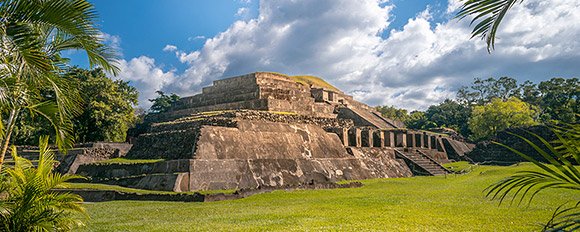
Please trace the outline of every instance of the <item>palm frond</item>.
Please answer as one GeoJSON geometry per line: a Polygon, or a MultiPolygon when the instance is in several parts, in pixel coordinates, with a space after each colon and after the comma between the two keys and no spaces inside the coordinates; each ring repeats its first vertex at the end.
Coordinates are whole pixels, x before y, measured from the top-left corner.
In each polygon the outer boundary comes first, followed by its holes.
{"type": "MultiPolygon", "coordinates": [[[[578,150],[575,143],[570,141],[570,137],[566,137],[561,131],[551,128],[558,138],[558,141],[549,142],[536,134],[529,132],[528,133],[540,141],[547,149],[546,152],[537,145],[522,136],[511,133],[510,134],[523,140],[548,161],[550,165],[541,163],[527,155],[503,144],[496,143],[521,156],[538,167],[543,171],[522,171],[501,180],[485,189],[486,196],[495,199],[499,199],[500,204],[506,199],[511,198],[511,203],[519,198],[519,205],[525,198],[529,198],[528,205],[539,192],[549,189],[567,189],[580,191],[580,170],[570,162],[564,155],[565,151],[572,156],[577,162],[578,150]],[[561,149],[556,149],[553,144],[560,144],[561,149]]],[[[563,209],[562,206],[558,207],[553,216],[546,225],[545,230],[554,231],[571,231],[580,228],[580,203],[572,207],[563,209]]],[[[572,128],[580,128],[574,124],[572,128]]]]}
{"type": "Polygon", "coordinates": [[[465,2],[461,7],[455,18],[459,18],[461,20],[468,16],[472,16],[475,15],[471,21],[471,25],[476,22],[479,21],[472,31],[472,38],[480,36],[485,42],[486,40],[488,52],[495,49],[495,40],[497,31],[501,22],[510,8],[520,1],[520,3],[524,0],[464,0],[465,2]]]}
{"type": "Polygon", "coordinates": [[[570,203],[565,203],[559,206],[554,213],[548,223],[544,224],[544,231],[577,231],[580,227],[580,201],[570,206],[566,207],[570,203]]]}
{"type": "Polygon", "coordinates": [[[25,106],[26,109],[28,109],[35,114],[41,115],[49,121],[56,133],[56,142],[60,150],[66,153],[67,149],[71,147],[74,143],[73,128],[72,123],[69,116],[68,117],[59,110],[59,105],[52,101],[46,101],[44,102],[40,102],[30,106],[25,106]]]}

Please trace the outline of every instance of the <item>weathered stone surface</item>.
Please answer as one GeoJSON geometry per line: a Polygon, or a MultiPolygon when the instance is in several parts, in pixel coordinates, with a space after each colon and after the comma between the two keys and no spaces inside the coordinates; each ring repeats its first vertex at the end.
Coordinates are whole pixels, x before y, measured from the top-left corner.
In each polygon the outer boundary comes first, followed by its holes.
{"type": "Polygon", "coordinates": [[[469,143],[455,140],[448,138],[442,138],[442,141],[446,151],[447,151],[447,156],[451,159],[453,159],[459,161],[464,161],[471,160],[465,154],[469,153],[470,152],[474,149],[476,145],[474,144],[469,143]]]}
{"type": "Polygon", "coordinates": [[[60,173],[63,174],[73,174],[77,172],[77,170],[81,165],[95,162],[100,161],[106,160],[110,157],[94,156],[95,155],[76,154],[68,154],[70,155],[63,156],[63,157],[59,164],[55,169],[55,171],[60,173]]]}
{"type": "Polygon", "coordinates": [[[383,173],[387,178],[406,177],[411,177],[412,175],[410,170],[403,160],[397,159],[395,158],[395,154],[393,148],[384,148],[364,147],[356,148],[352,147],[348,148],[355,158],[362,159],[366,167],[377,172],[383,173]]]}
{"type": "Polygon", "coordinates": [[[64,174],[74,174],[79,166],[85,164],[119,157],[119,155],[127,151],[116,148],[105,148],[102,146],[93,147],[85,144],[84,149],[83,147],[71,149],[69,150],[67,155],[59,154],[55,155],[60,162],[59,164],[55,169],[55,171],[64,174]]]}
{"type": "Polygon", "coordinates": [[[165,191],[169,191],[180,192],[189,191],[189,173],[173,173],[169,174],[165,174],[145,175],[129,177],[118,178],[98,180],[92,182],[98,183],[118,185],[133,188],[152,190],[165,191]]]}
{"type": "Polygon", "coordinates": [[[193,161],[190,159],[181,159],[177,160],[172,160],[147,163],[93,163],[80,165],[75,173],[84,176],[89,176],[93,179],[107,179],[134,176],[138,176],[144,174],[165,174],[174,173],[189,172],[190,164],[193,161]]]}
{"type": "MultiPolygon", "coordinates": [[[[386,151],[377,151],[368,154],[367,150],[359,151],[353,156],[348,153],[337,134],[327,132],[318,126],[306,124],[292,124],[256,121],[238,120],[233,127],[203,126],[194,132],[187,130],[171,132],[176,135],[168,138],[166,133],[159,133],[141,136],[138,141],[145,144],[135,144],[136,149],[140,146],[148,149],[133,150],[127,155],[140,154],[147,158],[182,159],[144,164],[108,164],[106,168],[101,165],[83,165],[77,173],[93,176],[93,180],[102,183],[116,183],[125,186],[149,189],[185,191],[250,188],[261,186],[272,186],[295,185],[312,181],[321,182],[407,176],[409,172],[386,151]],[[168,174],[171,173],[186,172],[183,162],[190,162],[187,170],[189,187],[183,187],[184,177],[168,174]],[[155,136],[161,136],[158,142],[152,142],[155,136]],[[157,175],[135,176],[141,174],[155,174],[157,175]],[[172,180],[181,182],[171,184],[172,180]],[[145,184],[152,181],[156,184],[145,184]],[[176,143],[172,138],[179,139],[176,143]],[[173,161],[176,165],[169,165],[173,161]]],[[[370,135],[374,131],[365,131],[370,135]]]]}

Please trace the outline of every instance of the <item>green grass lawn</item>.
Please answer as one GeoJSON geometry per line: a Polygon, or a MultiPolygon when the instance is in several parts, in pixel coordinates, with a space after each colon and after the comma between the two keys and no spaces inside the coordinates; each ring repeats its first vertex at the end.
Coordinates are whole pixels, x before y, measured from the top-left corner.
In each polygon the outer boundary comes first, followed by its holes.
{"type": "Polygon", "coordinates": [[[296,191],[291,192],[281,191],[256,195],[239,200],[203,203],[122,201],[86,204],[87,211],[91,218],[85,231],[530,231],[539,230],[537,223],[546,222],[553,211],[560,204],[570,200],[577,200],[577,195],[570,191],[562,190],[550,190],[537,195],[531,205],[511,205],[505,203],[498,207],[498,201],[491,201],[484,196],[483,190],[492,183],[516,171],[536,169],[530,164],[508,167],[478,166],[468,174],[447,176],[365,180],[363,188],[345,189],[296,191]]]}

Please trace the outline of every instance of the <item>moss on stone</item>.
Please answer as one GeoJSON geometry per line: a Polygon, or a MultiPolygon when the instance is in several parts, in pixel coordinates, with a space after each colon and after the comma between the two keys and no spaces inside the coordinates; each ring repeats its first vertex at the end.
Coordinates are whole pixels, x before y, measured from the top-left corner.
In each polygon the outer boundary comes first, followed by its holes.
{"type": "Polygon", "coordinates": [[[321,87],[338,91],[340,91],[339,89],[331,85],[325,81],[321,78],[313,76],[308,75],[304,75],[290,76],[280,73],[274,72],[265,72],[261,71],[263,72],[256,72],[259,73],[264,73],[278,75],[282,76],[287,77],[294,80],[295,82],[300,84],[309,86],[310,85],[315,85],[321,87]]]}
{"type": "Polygon", "coordinates": [[[308,83],[309,85],[313,85],[322,87],[328,89],[337,90],[335,91],[340,91],[339,89],[331,85],[325,81],[321,78],[313,76],[307,75],[300,75],[296,76],[288,76],[292,79],[298,83],[308,83]]]}

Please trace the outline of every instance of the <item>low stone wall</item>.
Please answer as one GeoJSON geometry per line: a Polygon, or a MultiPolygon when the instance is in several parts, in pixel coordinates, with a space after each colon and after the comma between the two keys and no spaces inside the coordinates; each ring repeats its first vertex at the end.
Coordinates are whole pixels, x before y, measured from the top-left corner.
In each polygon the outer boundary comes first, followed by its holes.
{"type": "Polygon", "coordinates": [[[132,149],[126,155],[127,158],[142,159],[189,159],[194,158],[194,152],[196,148],[197,141],[201,128],[193,128],[195,129],[180,130],[176,131],[160,132],[140,135],[134,144],[132,149]]]}
{"type": "MultiPolygon", "coordinates": [[[[540,147],[543,150],[551,154],[547,147],[544,146],[538,138],[526,132],[528,131],[538,135],[548,141],[552,141],[557,140],[557,136],[548,128],[544,126],[531,126],[533,127],[514,128],[499,132],[497,137],[492,140],[510,147],[523,153],[540,162],[547,162],[547,160],[542,156],[531,146],[523,140],[513,135],[508,134],[507,131],[524,137],[540,147]]],[[[499,165],[509,165],[521,162],[528,162],[527,160],[504,147],[493,143],[489,141],[478,142],[474,150],[465,155],[475,162],[486,164],[499,165]]]]}
{"type": "Polygon", "coordinates": [[[331,183],[308,183],[297,186],[284,186],[278,187],[262,186],[252,189],[241,189],[231,194],[220,193],[210,194],[202,194],[198,193],[190,194],[183,194],[139,193],[130,193],[113,190],[83,189],[53,189],[52,192],[63,193],[69,193],[76,194],[82,197],[85,202],[92,202],[115,201],[123,200],[142,201],[171,201],[194,202],[210,202],[228,200],[235,200],[240,199],[257,194],[281,190],[289,191],[298,190],[326,189],[349,188],[363,187],[362,183],[358,182],[351,182],[343,184],[331,183]]]}
{"type": "Polygon", "coordinates": [[[129,164],[107,163],[91,163],[82,165],[77,169],[76,174],[84,176],[90,175],[92,179],[116,178],[130,176],[136,176],[145,174],[168,173],[174,173],[189,172],[192,160],[188,159],[176,160],[162,161],[150,163],[133,163],[129,164]]]}
{"type": "Polygon", "coordinates": [[[90,147],[86,148],[77,148],[69,150],[67,155],[60,154],[60,153],[56,155],[57,159],[60,162],[54,171],[64,174],[72,174],[76,173],[78,167],[84,164],[100,161],[106,160],[111,158],[115,158],[119,157],[119,149],[110,148],[94,147],[90,147]]]}
{"type": "Polygon", "coordinates": [[[234,111],[206,112],[182,118],[169,122],[152,124],[150,132],[172,131],[196,128],[205,125],[227,127],[237,127],[237,121],[244,120],[248,121],[271,122],[293,124],[303,124],[316,125],[322,127],[323,129],[339,127],[344,128],[350,128],[354,127],[353,121],[346,119],[342,119],[318,117],[314,117],[302,115],[283,113],[277,113],[264,111],[242,110],[238,110],[234,111]]]}
{"type": "Polygon", "coordinates": [[[189,192],[189,173],[184,173],[155,174],[145,174],[137,176],[131,176],[118,178],[104,179],[96,179],[88,180],[92,183],[98,183],[122,186],[132,188],[151,190],[162,191],[185,192],[189,192]]]}
{"type": "Polygon", "coordinates": [[[87,154],[79,153],[72,153],[67,155],[59,157],[60,162],[55,169],[56,172],[63,174],[74,174],[81,165],[109,159],[111,156],[103,155],[108,153],[91,153],[87,154]]]}
{"type": "Polygon", "coordinates": [[[75,143],[74,148],[96,148],[107,149],[111,149],[116,150],[112,157],[121,157],[125,156],[127,152],[131,149],[132,145],[133,144],[121,142],[91,142],[89,143],[82,143],[76,144],[75,143]]]}

